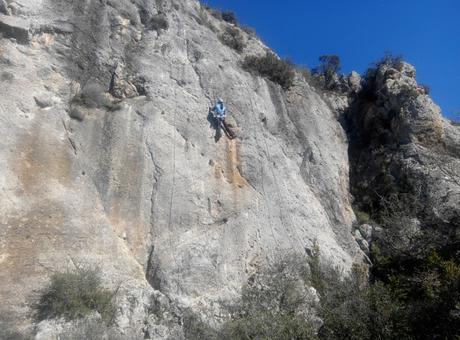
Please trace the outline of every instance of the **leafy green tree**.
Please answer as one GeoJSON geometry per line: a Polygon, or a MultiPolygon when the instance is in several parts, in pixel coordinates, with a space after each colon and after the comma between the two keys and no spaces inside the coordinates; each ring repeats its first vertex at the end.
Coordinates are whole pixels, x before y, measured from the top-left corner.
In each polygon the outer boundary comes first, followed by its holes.
{"type": "Polygon", "coordinates": [[[339,56],[335,55],[323,55],[319,57],[320,65],[318,69],[319,72],[325,75],[326,75],[330,76],[339,72],[340,72],[341,68],[341,64],[339,56]]]}
{"type": "Polygon", "coordinates": [[[313,70],[317,77],[316,76],[318,82],[322,83],[322,87],[329,89],[335,89],[336,85],[335,79],[337,78],[337,74],[341,71],[341,64],[339,56],[335,55],[323,55],[319,57],[320,65],[313,70]]]}

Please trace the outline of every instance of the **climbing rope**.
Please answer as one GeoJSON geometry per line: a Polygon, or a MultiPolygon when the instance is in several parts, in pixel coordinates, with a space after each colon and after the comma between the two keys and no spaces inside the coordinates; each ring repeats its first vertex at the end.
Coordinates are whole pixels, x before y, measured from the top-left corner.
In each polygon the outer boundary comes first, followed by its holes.
{"type": "MultiPolygon", "coordinates": [[[[175,190],[176,172],[176,147],[175,143],[176,135],[176,114],[177,108],[174,108],[173,113],[173,123],[172,127],[173,131],[172,136],[172,180],[170,194],[169,210],[168,225],[168,230],[170,251],[173,258],[176,270],[177,270],[177,262],[176,253],[173,248],[172,239],[172,232],[171,228],[172,224],[172,215],[174,199],[175,190]]],[[[176,277],[176,295],[179,291],[179,284],[178,277],[176,277]]],[[[176,95],[176,90],[174,86],[174,95],[176,95]]],[[[171,72],[172,70],[172,63],[171,65],[171,72]]]]}
{"type": "MultiPolygon", "coordinates": [[[[258,150],[262,149],[261,148],[259,141],[259,132],[254,120],[255,120],[251,113],[254,113],[254,104],[251,96],[250,98],[251,110],[251,111],[252,112],[247,115],[251,117],[250,118],[253,131],[255,131],[255,139],[258,150]]],[[[263,193],[263,197],[268,207],[270,204],[266,194],[264,180],[264,173],[263,164],[261,159],[259,159],[259,164],[260,168],[259,173],[259,177],[261,181],[262,191],[263,193]]],[[[271,223],[269,223],[272,237],[277,247],[280,245],[278,240],[275,234],[273,226],[271,223]]],[[[259,208],[257,205],[257,212],[259,212],[259,208]]],[[[271,208],[269,207],[269,208],[271,212],[271,208]]]]}
{"type": "MultiPolygon", "coordinates": [[[[299,244],[301,249],[303,249],[304,245],[301,241],[301,238],[293,224],[291,216],[288,213],[289,223],[286,223],[285,214],[283,213],[282,204],[283,200],[282,199],[281,190],[274,170],[272,165],[273,165],[272,157],[266,140],[267,139],[263,138],[266,156],[269,164],[269,168],[272,175],[275,186],[279,204],[280,220],[285,230],[288,231],[290,237],[289,241],[294,249],[294,245],[292,241],[293,235],[293,229],[295,234],[296,240],[299,244]]],[[[254,107],[253,102],[251,97],[250,99],[252,108],[254,113],[254,107]]],[[[256,135],[257,133],[257,127],[256,129],[256,135]]],[[[257,87],[260,88],[260,85],[257,87]]]]}
{"type": "MultiPolygon", "coordinates": [[[[170,251],[173,259],[176,272],[176,294],[179,295],[180,286],[181,274],[181,269],[178,265],[176,251],[173,247],[171,225],[172,227],[172,218],[174,199],[175,193],[176,171],[176,126],[177,106],[174,107],[173,114],[173,122],[172,129],[173,127],[172,140],[172,179],[170,197],[169,208],[168,227],[169,241],[170,251]]],[[[187,44],[186,30],[182,28],[178,32],[182,31],[184,36],[184,40],[187,44]]],[[[186,66],[182,65],[181,77],[183,80],[185,73],[185,67],[186,66]]],[[[174,92],[174,98],[177,98],[177,90],[176,86],[173,86],[174,92]]],[[[170,75],[172,74],[173,68],[173,64],[171,61],[170,66],[170,75]]]]}

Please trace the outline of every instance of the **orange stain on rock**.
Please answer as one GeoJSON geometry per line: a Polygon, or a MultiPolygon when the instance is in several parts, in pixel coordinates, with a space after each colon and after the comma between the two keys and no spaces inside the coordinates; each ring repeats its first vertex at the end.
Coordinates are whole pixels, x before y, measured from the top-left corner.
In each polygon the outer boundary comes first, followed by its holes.
{"type": "Polygon", "coordinates": [[[32,193],[38,191],[49,183],[54,180],[65,186],[69,186],[72,179],[72,161],[67,147],[63,142],[53,138],[45,132],[41,133],[40,129],[36,128],[29,134],[22,135],[17,145],[13,158],[10,162],[25,193],[32,193]]]}
{"type": "Polygon", "coordinates": [[[237,187],[242,188],[248,186],[248,182],[246,180],[241,174],[239,168],[241,164],[239,154],[239,143],[235,140],[227,140],[227,150],[226,169],[224,173],[227,181],[237,187]]]}
{"type": "Polygon", "coordinates": [[[217,180],[223,178],[226,182],[237,188],[242,188],[248,186],[248,182],[246,180],[241,174],[239,169],[241,164],[239,154],[239,143],[235,140],[230,140],[226,139],[226,146],[225,159],[221,161],[213,161],[212,164],[214,172],[214,176],[217,180]]]}

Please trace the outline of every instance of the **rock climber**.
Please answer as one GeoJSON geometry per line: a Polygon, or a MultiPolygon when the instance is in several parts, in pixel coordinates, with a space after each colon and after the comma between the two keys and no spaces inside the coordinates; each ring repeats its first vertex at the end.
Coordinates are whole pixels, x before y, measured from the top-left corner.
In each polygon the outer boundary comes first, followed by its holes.
{"type": "Polygon", "coordinates": [[[226,119],[225,121],[227,110],[227,109],[222,99],[218,97],[216,105],[211,109],[211,111],[217,121],[216,137],[217,141],[220,137],[221,135],[221,130],[223,130],[230,140],[236,137],[236,135],[234,131],[232,131],[231,125],[227,124],[226,119]]]}
{"type": "Polygon", "coordinates": [[[221,135],[221,130],[222,128],[225,132],[225,126],[226,108],[222,99],[218,97],[217,102],[213,108],[210,110],[213,112],[214,116],[217,121],[216,134],[216,138],[219,139],[221,135]]]}
{"type": "Polygon", "coordinates": [[[226,116],[226,110],[227,110],[222,99],[220,98],[218,98],[216,104],[212,110],[212,111],[215,115],[215,116],[218,121],[218,126],[220,127],[221,124],[223,124],[226,116]]]}

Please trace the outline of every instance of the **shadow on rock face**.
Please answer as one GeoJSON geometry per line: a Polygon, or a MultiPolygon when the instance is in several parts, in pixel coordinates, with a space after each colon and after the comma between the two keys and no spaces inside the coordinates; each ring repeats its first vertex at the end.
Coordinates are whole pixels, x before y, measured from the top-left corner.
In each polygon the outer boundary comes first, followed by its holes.
{"type": "Polygon", "coordinates": [[[214,116],[211,110],[211,108],[209,108],[207,119],[210,124],[210,128],[211,127],[216,130],[216,133],[214,138],[216,143],[219,141],[222,135],[222,131],[217,122],[217,120],[214,116]]]}

